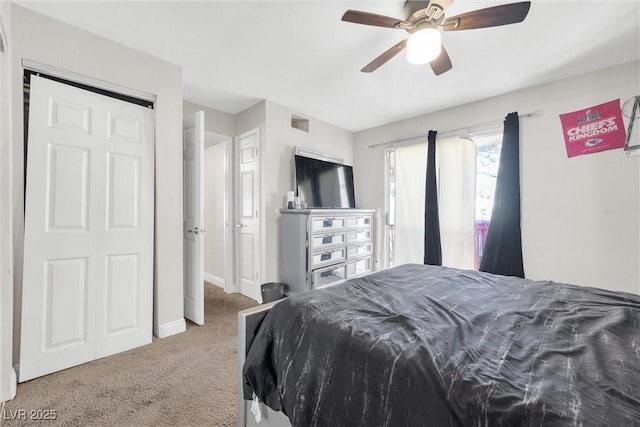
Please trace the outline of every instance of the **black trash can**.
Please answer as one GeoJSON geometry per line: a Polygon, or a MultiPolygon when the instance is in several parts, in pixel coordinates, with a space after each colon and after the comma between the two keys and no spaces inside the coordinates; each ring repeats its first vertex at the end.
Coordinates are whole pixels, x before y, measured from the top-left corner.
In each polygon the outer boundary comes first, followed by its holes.
{"type": "Polygon", "coordinates": [[[267,303],[275,301],[284,298],[285,287],[285,283],[273,282],[261,284],[262,303],[267,303]]]}

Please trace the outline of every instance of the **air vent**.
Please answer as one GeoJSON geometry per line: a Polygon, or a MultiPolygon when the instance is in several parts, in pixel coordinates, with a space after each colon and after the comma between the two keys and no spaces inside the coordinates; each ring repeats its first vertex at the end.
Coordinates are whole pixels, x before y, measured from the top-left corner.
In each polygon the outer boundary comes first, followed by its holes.
{"type": "Polygon", "coordinates": [[[309,132],[309,120],[300,116],[292,115],[291,118],[291,127],[295,129],[301,130],[305,132],[309,132]]]}

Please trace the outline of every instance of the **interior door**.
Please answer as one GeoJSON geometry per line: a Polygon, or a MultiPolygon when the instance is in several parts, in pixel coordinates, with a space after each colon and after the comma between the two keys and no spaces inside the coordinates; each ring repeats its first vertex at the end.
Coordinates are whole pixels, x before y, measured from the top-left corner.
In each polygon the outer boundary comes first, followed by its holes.
{"type": "Polygon", "coordinates": [[[237,172],[236,179],[237,184],[236,199],[236,271],[241,293],[257,301],[261,301],[260,280],[260,268],[261,264],[260,249],[260,163],[260,133],[258,128],[236,137],[236,168],[237,172]]]}
{"type": "Polygon", "coordinates": [[[25,204],[25,222],[20,370],[20,382],[151,342],[152,335],[154,195],[153,168],[153,110],[32,75],[31,87],[25,204]]]}
{"type": "Polygon", "coordinates": [[[204,323],[204,242],[203,238],[204,228],[203,220],[204,216],[203,211],[204,201],[203,186],[204,178],[203,173],[204,151],[204,112],[200,111],[184,120],[183,152],[184,194],[184,226],[183,233],[184,243],[183,247],[184,255],[184,316],[200,326],[204,323]]]}

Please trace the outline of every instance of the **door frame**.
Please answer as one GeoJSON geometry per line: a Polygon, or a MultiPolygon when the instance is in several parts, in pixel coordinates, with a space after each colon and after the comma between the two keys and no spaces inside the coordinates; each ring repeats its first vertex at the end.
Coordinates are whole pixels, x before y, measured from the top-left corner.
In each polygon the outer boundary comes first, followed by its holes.
{"type": "MultiPolygon", "coordinates": [[[[234,206],[233,175],[232,149],[233,139],[231,136],[216,133],[205,130],[205,150],[216,145],[222,144],[223,148],[223,161],[225,173],[223,209],[224,233],[223,239],[224,251],[224,267],[223,286],[225,293],[233,293],[238,292],[237,286],[234,282],[234,252],[233,229],[234,210],[231,208],[234,206]]],[[[206,240],[207,236],[205,233],[204,237],[206,240]]]]}
{"type": "MultiPolygon", "coordinates": [[[[13,151],[11,143],[12,139],[11,110],[12,106],[11,89],[12,68],[11,64],[12,54],[6,38],[2,16],[0,14],[0,38],[2,39],[0,47],[0,91],[3,95],[0,101],[0,139],[2,143],[0,147],[0,314],[0,403],[14,398],[16,393],[17,377],[12,361],[13,357],[13,302],[14,298],[13,253],[12,243],[13,239],[12,199],[13,195],[12,170],[12,161],[13,151]]],[[[4,4],[0,4],[0,11],[5,12],[4,4]]]]}

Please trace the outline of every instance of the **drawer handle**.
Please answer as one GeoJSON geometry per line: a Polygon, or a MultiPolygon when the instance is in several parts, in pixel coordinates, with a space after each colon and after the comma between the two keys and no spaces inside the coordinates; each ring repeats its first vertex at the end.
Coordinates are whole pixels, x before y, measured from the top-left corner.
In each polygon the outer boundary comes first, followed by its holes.
{"type": "Polygon", "coordinates": [[[333,243],[333,238],[337,235],[333,234],[327,234],[329,235],[324,235],[321,237],[322,241],[322,244],[328,244],[333,243]]]}
{"type": "Polygon", "coordinates": [[[325,270],[327,271],[320,272],[320,277],[324,278],[332,275],[333,271],[336,271],[334,270],[325,270]]]}

